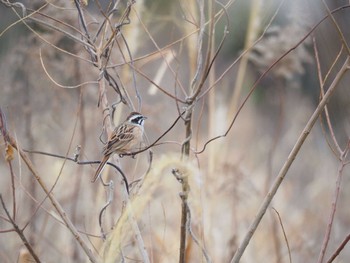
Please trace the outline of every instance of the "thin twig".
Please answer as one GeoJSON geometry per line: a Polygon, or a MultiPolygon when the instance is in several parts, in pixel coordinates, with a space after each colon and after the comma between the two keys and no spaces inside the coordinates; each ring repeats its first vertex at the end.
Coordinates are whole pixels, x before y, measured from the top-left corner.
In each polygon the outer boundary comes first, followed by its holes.
{"type": "Polygon", "coordinates": [[[1,194],[0,195],[0,200],[3,208],[7,216],[15,230],[15,231],[21,239],[23,243],[26,247],[33,258],[37,263],[39,263],[41,262],[39,258],[34,251],[32,247],[29,243],[29,242],[26,238],[23,232],[23,230],[21,230],[11,216],[6,207],[1,194]]]}
{"type": "MultiPolygon", "coordinates": [[[[65,160],[74,162],[79,165],[85,165],[98,164],[102,162],[100,161],[79,161],[76,157],[76,156],[72,158],[71,157],[55,154],[50,153],[41,151],[29,150],[23,149],[24,153],[25,152],[44,155],[48,156],[63,159],[67,159],[65,160]]],[[[123,178],[127,192],[129,193],[129,187],[127,179],[124,173],[121,169],[121,168],[114,164],[115,163],[107,162],[106,164],[111,166],[117,170],[123,178]]]]}
{"type": "MultiPolygon", "coordinates": [[[[196,2],[198,2],[199,10],[199,30],[197,40],[196,48],[197,52],[196,71],[191,81],[190,87],[191,89],[191,96],[190,94],[189,99],[192,103],[199,93],[202,87],[202,84],[203,80],[200,81],[202,82],[198,85],[197,86],[197,82],[200,76],[205,74],[202,71],[203,66],[208,67],[207,66],[207,64],[203,65],[203,56],[202,52],[203,44],[203,38],[205,30],[205,25],[204,27],[205,22],[204,9],[204,4],[203,0],[199,1],[196,2]]],[[[208,47],[207,54],[207,62],[209,65],[210,53],[211,51],[208,47]]],[[[210,23],[211,27],[210,34],[212,37],[212,32],[213,28],[212,27],[213,23],[210,23]]],[[[212,42],[210,36],[209,39],[209,45],[211,46],[212,42]]],[[[201,77],[204,78],[204,76],[201,77]]]]}
{"type": "Polygon", "coordinates": [[[135,156],[135,155],[145,151],[151,148],[157,144],[166,134],[172,130],[172,129],[180,119],[185,112],[184,110],[176,119],[172,124],[166,131],[162,133],[162,135],[157,138],[153,143],[148,146],[137,151],[136,151],[129,153],[122,154],[122,156],[135,156]]]}
{"type": "MultiPolygon", "coordinates": [[[[98,262],[96,258],[83,239],[66,213],[56,198],[53,194],[48,188],[44,182],[41,178],[35,167],[29,158],[23,150],[19,146],[16,141],[3,126],[0,126],[0,129],[6,141],[13,147],[17,150],[22,159],[26,164],[28,168],[31,173],[35,178],[50,200],[52,204],[76,240],[80,245],[92,263],[98,262]]],[[[0,114],[1,118],[0,125],[4,123],[2,116],[5,116],[0,108],[0,114]]]]}
{"type": "Polygon", "coordinates": [[[212,261],[209,256],[209,255],[204,246],[199,240],[194,233],[191,226],[191,212],[187,202],[186,206],[187,205],[188,220],[187,221],[187,228],[190,235],[194,241],[201,250],[205,258],[207,263],[211,263],[212,261]]]}
{"type": "MultiPolygon", "coordinates": [[[[323,79],[322,78],[321,66],[316,43],[314,36],[313,38],[313,46],[314,50],[318,76],[320,88],[320,93],[323,98],[325,92],[324,89],[324,84],[336,64],[339,60],[341,55],[344,48],[343,44],[332,64],[328,71],[323,79]]],[[[332,151],[339,160],[342,151],[336,139],[332,124],[331,123],[330,117],[329,115],[328,106],[326,105],[324,110],[329,131],[330,131],[331,137],[333,139],[333,143],[335,146],[335,150],[328,138],[325,131],[324,132],[326,140],[327,143],[332,151]]],[[[323,130],[324,130],[323,119],[321,114],[320,116],[320,122],[323,130]]]]}
{"type": "MultiPolygon", "coordinates": [[[[226,137],[231,130],[235,122],[243,108],[252,94],[258,86],[261,81],[270,71],[279,62],[285,57],[299,46],[303,42],[307,39],[310,35],[322,22],[328,18],[328,15],[324,16],[314,27],[291,48],[285,52],[282,56],[275,60],[266,71],[261,74],[259,78],[255,81],[245,98],[239,107],[230,124],[225,133],[214,137],[205,142],[202,148],[195,153],[200,154],[204,152],[208,144],[216,140],[221,138],[226,137]]],[[[237,61],[241,58],[243,54],[247,53],[249,49],[255,45],[261,38],[259,38],[251,47],[243,52],[241,56],[232,63],[221,75],[215,82],[215,83],[206,90],[201,94],[199,95],[199,99],[206,95],[208,92],[218,84],[237,61]]],[[[342,10],[350,7],[350,5],[346,5],[331,11],[332,14],[342,10]]]]}
{"type": "Polygon", "coordinates": [[[281,227],[286,245],[288,250],[289,262],[292,263],[292,261],[291,252],[288,240],[283,224],[282,220],[279,213],[276,209],[272,207],[272,208],[277,215],[279,223],[281,227]]]}
{"type": "Polygon", "coordinates": [[[328,15],[334,25],[335,26],[338,33],[340,39],[345,48],[348,55],[349,57],[350,53],[350,49],[347,43],[347,41],[344,36],[343,33],[340,28],[332,13],[329,8],[325,1],[326,0],[322,0],[322,2],[324,5],[326,9],[328,15]]]}
{"type": "MultiPolygon", "coordinates": [[[[175,75],[177,75],[176,74],[171,66],[166,59],[166,55],[165,57],[163,50],[165,49],[161,49],[157,43],[152,36],[148,29],[145,25],[140,17],[140,16],[135,8],[133,8],[133,10],[135,13],[141,25],[147,34],[149,38],[157,49],[157,53],[161,54],[162,57],[164,61],[167,65],[170,71],[175,75]]],[[[184,94],[186,94],[185,90],[181,82],[176,79],[174,80],[176,80],[179,87],[180,87],[184,94]]],[[[159,86],[155,85],[156,86],[158,87],[159,86]]],[[[195,32],[197,32],[196,30],[195,32]]]]}
{"type": "Polygon", "coordinates": [[[181,99],[177,96],[172,94],[161,87],[156,83],[149,77],[139,69],[136,67],[132,67],[134,66],[130,65],[133,69],[137,71],[140,75],[146,79],[152,84],[156,87],[162,92],[171,98],[178,102],[185,103],[186,103],[186,101],[181,99]]]}
{"type": "MultiPolygon", "coordinates": [[[[36,18],[31,17],[41,9],[36,10],[32,13],[26,16],[22,17],[20,16],[13,6],[11,6],[12,9],[19,19],[19,20],[14,23],[17,23],[22,22],[23,24],[39,38],[52,47],[66,54],[84,61],[89,63],[93,62],[89,60],[74,54],[59,47],[53,44],[47,40],[27,23],[26,20],[31,20],[39,24],[42,24],[54,30],[55,31],[63,33],[66,36],[79,43],[85,45],[83,46],[88,45],[93,51],[93,47],[87,43],[77,37],[62,29],[58,27],[36,18]]],[[[4,33],[3,31],[0,35],[0,36],[4,33]]],[[[42,9],[45,5],[41,7],[42,9]]],[[[15,3],[12,4],[15,5],[15,3]]]]}
{"type": "MultiPolygon", "coordinates": [[[[138,106],[137,111],[141,111],[142,105],[141,94],[140,96],[139,90],[137,87],[136,83],[136,79],[135,70],[132,70],[132,76],[133,84],[136,96],[138,102],[138,106]]],[[[122,39],[128,53],[128,55],[130,59],[130,63],[132,66],[132,68],[134,68],[134,64],[133,57],[130,50],[129,46],[123,34],[121,33],[120,32],[121,39],[122,39]]],[[[132,106],[133,110],[135,110],[134,106],[133,108],[132,106]]]]}
{"type": "Polygon", "coordinates": [[[327,263],[332,263],[334,260],[340,253],[344,248],[346,245],[350,240],[350,234],[346,236],[346,237],[339,246],[333,254],[328,260],[327,263]]]}
{"type": "Polygon", "coordinates": [[[308,121],[302,132],[296,142],[287,159],[281,169],[278,175],[270,189],[268,193],[265,197],[260,207],[256,216],[244,237],[237,251],[231,261],[231,263],[238,263],[242,256],[251,239],[262,219],[267,209],[290,168],[298,153],[301,147],[309,134],[311,130],[333,93],[336,89],[340,81],[344,75],[347,71],[349,66],[349,58],[347,58],[345,62],[334,79],[332,83],[322,99],[319,103],[316,109],[308,121]]]}
{"type": "Polygon", "coordinates": [[[84,15],[83,14],[83,9],[82,11],[80,1],[76,0],[74,0],[75,5],[78,12],[78,14],[79,20],[83,28],[85,35],[86,38],[89,43],[90,39],[90,35],[88,30],[87,27],[84,15]]]}
{"type": "Polygon", "coordinates": [[[99,225],[101,230],[101,234],[103,239],[106,240],[106,235],[103,228],[102,221],[102,217],[108,206],[112,203],[113,199],[114,184],[112,180],[107,184],[108,186],[108,196],[106,204],[104,205],[100,211],[99,216],[99,225]]]}
{"type": "MultiPolygon", "coordinates": [[[[143,262],[148,263],[150,262],[150,260],[138,224],[134,214],[132,206],[130,202],[129,195],[125,188],[122,188],[121,191],[123,199],[126,205],[126,212],[134,234],[138,248],[142,257],[143,262]]],[[[109,105],[107,96],[106,91],[106,83],[107,79],[103,78],[99,78],[99,91],[100,97],[99,102],[101,102],[101,105],[104,122],[104,128],[107,133],[108,137],[110,137],[110,135],[113,131],[113,126],[111,120],[112,119],[107,117],[110,116],[109,111],[109,105]]],[[[103,54],[98,52],[97,57],[97,65],[100,72],[101,76],[106,69],[104,63],[101,59],[103,54]]],[[[114,154],[114,161],[117,162],[117,158],[114,154]]],[[[100,46],[103,46],[103,43],[101,42],[100,46]]]]}
{"type": "Polygon", "coordinates": [[[341,181],[343,174],[343,170],[346,164],[346,158],[349,152],[350,143],[350,139],[346,146],[344,151],[342,152],[340,156],[340,160],[336,182],[336,186],[334,191],[334,195],[332,203],[331,211],[330,213],[326,231],[323,241],[320,253],[318,259],[317,263],[322,263],[328,246],[328,244],[330,237],[337,206],[339,195],[340,195],[341,181]]]}

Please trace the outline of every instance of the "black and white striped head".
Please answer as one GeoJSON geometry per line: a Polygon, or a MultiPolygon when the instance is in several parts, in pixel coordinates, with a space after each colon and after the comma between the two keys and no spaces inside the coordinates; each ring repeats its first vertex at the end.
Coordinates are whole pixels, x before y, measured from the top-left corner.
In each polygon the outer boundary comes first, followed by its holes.
{"type": "Polygon", "coordinates": [[[148,118],[146,117],[141,114],[137,112],[131,112],[127,118],[127,121],[133,124],[143,126],[144,124],[144,120],[148,118]]]}

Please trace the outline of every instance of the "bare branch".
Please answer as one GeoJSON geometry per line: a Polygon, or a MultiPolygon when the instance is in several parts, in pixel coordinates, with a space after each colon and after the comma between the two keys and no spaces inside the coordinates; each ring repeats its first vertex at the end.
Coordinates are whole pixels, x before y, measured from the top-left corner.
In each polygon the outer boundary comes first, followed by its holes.
{"type": "Polygon", "coordinates": [[[348,55],[349,57],[350,55],[350,49],[347,43],[347,41],[344,36],[343,33],[340,28],[333,15],[333,12],[331,12],[328,6],[325,1],[326,0],[322,0],[322,2],[324,5],[328,14],[328,16],[331,20],[335,27],[339,35],[339,37],[341,41],[345,48],[348,55]]]}
{"type": "Polygon", "coordinates": [[[39,263],[41,262],[39,258],[35,252],[34,251],[32,247],[29,243],[23,232],[18,226],[10,215],[6,207],[1,194],[0,195],[0,200],[3,208],[7,216],[15,230],[15,231],[21,239],[23,243],[26,247],[31,255],[37,263],[39,263]]]}
{"type": "Polygon", "coordinates": [[[329,259],[327,262],[328,263],[332,263],[336,257],[337,257],[347,244],[350,240],[350,234],[346,236],[346,237],[339,246],[333,254],[329,259]]]}
{"type": "Polygon", "coordinates": [[[327,228],[324,237],[321,250],[318,259],[317,263],[322,263],[328,246],[328,244],[330,237],[337,206],[340,193],[341,181],[343,174],[343,170],[346,164],[346,158],[349,152],[350,143],[349,139],[345,148],[342,152],[340,156],[340,160],[339,164],[337,177],[335,190],[334,191],[334,196],[333,198],[331,211],[329,217],[327,228]]]}
{"type": "Polygon", "coordinates": [[[288,250],[289,262],[292,263],[291,251],[290,248],[288,240],[283,224],[282,220],[279,213],[276,209],[272,207],[272,208],[276,214],[278,218],[279,222],[280,225],[283,233],[284,239],[286,243],[287,248],[288,250]]]}
{"type": "MultiPolygon", "coordinates": [[[[35,167],[23,150],[19,146],[16,141],[8,132],[2,124],[4,123],[0,121],[0,129],[5,136],[6,134],[6,139],[9,144],[16,149],[23,160],[26,164],[28,168],[35,178],[50,200],[52,204],[55,208],[76,240],[78,242],[89,258],[91,262],[97,262],[97,260],[77,230],[56,198],[49,190],[41,178],[35,167]]],[[[2,111],[0,108],[0,116],[4,116],[2,111]]]]}
{"type": "Polygon", "coordinates": [[[176,179],[178,180],[182,187],[182,192],[179,194],[182,202],[181,203],[181,216],[180,237],[180,247],[179,252],[180,254],[179,259],[179,263],[183,263],[186,262],[185,256],[186,254],[186,235],[187,231],[188,215],[188,204],[187,202],[190,189],[188,181],[188,176],[181,171],[177,169],[173,169],[172,172],[176,179]]]}
{"type": "Polygon", "coordinates": [[[266,211],[288,171],[299,151],[304,142],[324,108],[338,86],[339,82],[347,71],[349,66],[349,59],[348,57],[329,88],[322,99],[319,103],[316,109],[312,115],[309,119],[307,123],[295,144],[288,157],[278,174],[275,180],[268,193],[265,197],[260,207],[256,216],[244,237],[237,251],[231,261],[231,263],[238,263],[250,241],[266,211]]]}
{"type": "MultiPolygon", "coordinates": [[[[260,76],[254,83],[243,101],[239,107],[230,124],[225,133],[221,135],[216,136],[210,139],[203,145],[202,149],[197,151],[196,154],[200,154],[204,152],[208,144],[220,138],[226,137],[232,128],[238,116],[250,97],[257,87],[261,81],[279,61],[280,61],[295,49],[310,36],[310,35],[322,22],[328,18],[328,15],[323,18],[294,46],[287,51],[273,63],[269,66],[267,70],[263,72],[260,76]]],[[[200,98],[206,95],[207,91],[208,92],[221,81],[223,77],[234,64],[238,61],[240,57],[236,60],[230,65],[220,77],[216,80],[214,84],[198,97],[200,98]]],[[[350,7],[350,5],[346,5],[336,9],[331,12],[332,14],[342,10],[350,7]]],[[[261,39],[259,38],[257,41],[261,39]]]]}
{"type": "MultiPolygon", "coordinates": [[[[322,75],[320,62],[318,54],[318,52],[315,39],[313,38],[315,57],[316,62],[317,66],[317,70],[320,88],[321,92],[320,91],[320,96],[323,97],[325,92],[324,89],[324,84],[330,75],[337,62],[339,62],[340,57],[344,48],[344,46],[341,47],[337,55],[327,73],[326,73],[324,78],[322,78],[322,75]]],[[[329,130],[331,134],[331,137],[335,146],[335,150],[334,148],[329,141],[327,136],[325,136],[327,142],[330,148],[337,158],[340,160],[340,156],[342,151],[337,141],[332,124],[330,118],[329,114],[328,107],[326,104],[325,109],[325,114],[328,127],[329,130]]],[[[321,124],[323,129],[323,126],[322,115],[320,115],[321,124]]]]}

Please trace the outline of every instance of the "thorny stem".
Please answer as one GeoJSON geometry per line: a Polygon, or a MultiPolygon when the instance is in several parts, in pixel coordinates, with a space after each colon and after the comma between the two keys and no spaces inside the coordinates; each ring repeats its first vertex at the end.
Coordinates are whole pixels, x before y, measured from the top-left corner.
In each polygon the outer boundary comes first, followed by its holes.
{"type": "Polygon", "coordinates": [[[347,71],[349,66],[349,56],[344,63],[342,67],[334,79],[332,83],[307,123],[290,153],[268,193],[265,197],[260,207],[256,216],[244,237],[237,251],[231,261],[231,263],[238,263],[242,256],[251,239],[262,219],[266,211],[277,191],[299,151],[304,142],[309,134],[311,130],[333,93],[336,89],[340,81],[344,75],[347,71]]]}

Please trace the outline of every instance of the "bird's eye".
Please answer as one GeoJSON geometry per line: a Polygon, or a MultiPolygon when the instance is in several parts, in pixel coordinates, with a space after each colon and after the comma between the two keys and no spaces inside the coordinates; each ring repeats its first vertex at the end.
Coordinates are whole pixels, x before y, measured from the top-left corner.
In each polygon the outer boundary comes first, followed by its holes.
{"type": "Polygon", "coordinates": [[[130,122],[135,124],[142,125],[143,125],[145,117],[144,117],[141,115],[134,115],[134,116],[130,118],[130,122]]]}

